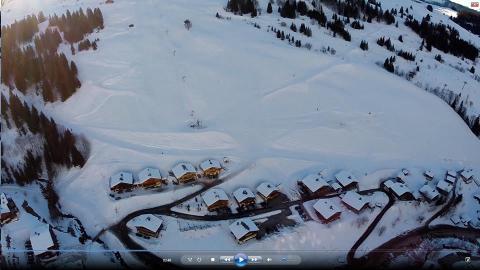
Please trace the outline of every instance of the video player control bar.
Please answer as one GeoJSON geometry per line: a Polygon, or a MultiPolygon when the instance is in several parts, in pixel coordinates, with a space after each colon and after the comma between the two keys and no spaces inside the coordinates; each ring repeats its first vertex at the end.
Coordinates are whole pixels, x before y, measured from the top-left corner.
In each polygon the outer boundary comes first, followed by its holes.
{"type": "Polygon", "coordinates": [[[247,265],[252,266],[257,265],[261,266],[272,265],[286,265],[298,265],[302,262],[300,256],[296,255],[248,255],[241,253],[233,255],[186,255],[182,256],[181,260],[182,264],[186,265],[195,266],[209,266],[207,265],[216,266],[226,266],[228,265],[241,267],[247,265]]]}

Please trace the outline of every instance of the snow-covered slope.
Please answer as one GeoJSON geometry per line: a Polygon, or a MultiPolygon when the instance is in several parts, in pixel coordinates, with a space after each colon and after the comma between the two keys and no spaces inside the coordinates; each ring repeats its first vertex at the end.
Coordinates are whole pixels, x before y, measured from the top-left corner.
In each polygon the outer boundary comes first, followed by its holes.
{"type": "MultiPolygon", "coordinates": [[[[322,162],[334,168],[342,167],[375,169],[406,166],[434,166],[447,167],[480,166],[480,142],[457,115],[441,100],[399,77],[388,73],[374,64],[390,55],[388,51],[376,45],[375,41],[379,36],[389,34],[394,40],[398,33],[404,33],[405,44],[398,43],[398,48],[417,46],[419,38],[402,24],[398,29],[378,23],[368,24],[363,32],[351,30],[353,42],[349,43],[329,36],[326,29],[313,27],[312,50],[294,48],[266,31],[269,25],[279,28],[278,14],[263,14],[255,19],[224,13],[224,0],[188,1],[116,1],[109,5],[90,0],[78,1],[40,1],[45,5],[12,2],[2,19],[2,25],[26,14],[42,10],[46,15],[71,9],[101,6],[105,19],[105,29],[91,37],[100,39],[98,50],[69,54],[69,46],[63,44],[64,50],[78,65],[82,88],[66,102],[47,105],[46,110],[62,123],[84,133],[92,143],[92,155],[85,168],[62,179],[58,185],[62,205],[73,212],[81,212],[87,216],[85,223],[107,224],[113,222],[108,214],[118,206],[106,196],[109,175],[117,170],[155,165],[165,171],[180,158],[197,162],[208,156],[230,156],[247,163],[264,158],[284,158],[322,162]],[[331,56],[314,50],[323,47],[334,47],[338,54],[331,56]],[[361,39],[368,39],[371,50],[362,52],[357,45],[361,39]],[[203,129],[192,129],[188,125],[198,119],[204,125],[203,129]],[[194,24],[190,31],[185,30],[183,22],[187,18],[194,24]],[[225,21],[215,18],[216,11],[233,19],[225,21]],[[91,209],[91,201],[105,206],[91,209]],[[249,21],[258,23],[262,29],[253,28],[249,21]]],[[[442,67],[429,72],[440,77],[453,74],[447,85],[463,84],[468,76],[442,67]]],[[[386,8],[420,4],[409,1],[383,1],[386,8]]],[[[464,91],[478,92],[478,82],[471,79],[464,91]]],[[[460,31],[476,44],[480,44],[480,39],[460,31]]],[[[443,15],[439,13],[432,16],[432,20],[440,20],[443,15]]],[[[414,7],[419,17],[426,10],[414,7]]],[[[480,105],[480,95],[476,93],[476,103],[480,105]]],[[[260,7],[265,8],[267,1],[260,1],[260,7]]],[[[289,24],[291,20],[281,19],[289,24]]]]}
{"type": "MultiPolygon", "coordinates": [[[[480,168],[480,140],[476,138],[462,120],[443,100],[421,89],[425,87],[447,87],[457,93],[461,91],[473,103],[468,112],[480,114],[480,84],[471,74],[459,72],[452,65],[467,69],[478,64],[443,54],[445,64],[438,63],[432,57],[440,51],[416,51],[422,39],[401,23],[398,28],[380,23],[365,24],[365,31],[348,28],[352,36],[352,42],[332,37],[328,30],[311,24],[313,35],[310,39],[295,32],[295,38],[311,44],[313,49],[297,48],[275,38],[273,33],[267,31],[270,25],[288,32],[290,22],[310,24],[305,16],[294,20],[281,18],[274,7],[274,14],[266,14],[267,1],[259,1],[263,12],[258,18],[236,16],[224,11],[226,0],[191,1],[187,0],[115,0],[112,5],[95,0],[42,0],[9,2],[2,11],[2,26],[28,14],[42,10],[46,15],[90,7],[101,7],[105,22],[105,29],[88,37],[92,40],[99,37],[98,50],[83,51],[71,56],[69,44],[62,44],[61,48],[77,65],[82,86],[68,101],[45,105],[43,109],[62,124],[84,135],[91,143],[91,155],[84,168],[63,172],[56,185],[63,211],[78,216],[91,236],[118,221],[132,211],[165,204],[197,190],[199,186],[169,187],[167,191],[127,198],[116,201],[109,197],[108,180],[111,175],[121,170],[136,172],[148,166],[159,167],[164,175],[179,159],[197,163],[207,158],[229,158],[231,171],[246,170],[223,186],[229,192],[242,185],[254,186],[261,177],[295,188],[295,179],[327,167],[331,175],[339,169],[349,169],[362,180],[361,187],[377,187],[379,179],[402,167],[413,168],[420,173],[427,168],[441,172],[447,169],[480,168]],[[374,42],[381,36],[391,37],[396,48],[415,52],[420,71],[412,82],[387,72],[375,63],[394,55],[374,42]],[[366,52],[358,48],[361,40],[368,40],[370,49],[366,52]],[[336,55],[322,53],[322,48],[335,48],[336,55]],[[192,20],[193,26],[189,31],[183,26],[186,19],[192,20]],[[217,12],[231,20],[215,18],[217,12]],[[198,120],[202,128],[189,127],[198,120]],[[403,35],[404,43],[397,41],[398,35],[403,35]]],[[[420,20],[426,13],[425,4],[405,0],[382,1],[384,7],[393,8],[412,5],[415,17],[420,20]]],[[[319,232],[304,234],[305,226],[295,232],[266,242],[279,245],[296,239],[295,234],[318,236],[319,232]]],[[[443,8],[435,8],[431,21],[455,24],[447,19],[450,11],[443,8]]],[[[416,64],[397,57],[396,65],[403,71],[413,70],[416,64]]],[[[462,37],[479,46],[480,39],[457,26],[462,37]]],[[[290,248],[319,248],[306,240],[290,248]]],[[[330,241],[343,239],[341,227],[330,241]]],[[[29,96],[31,102],[44,106],[37,97],[29,96]]],[[[332,11],[326,9],[327,17],[331,17],[332,11]]]]}

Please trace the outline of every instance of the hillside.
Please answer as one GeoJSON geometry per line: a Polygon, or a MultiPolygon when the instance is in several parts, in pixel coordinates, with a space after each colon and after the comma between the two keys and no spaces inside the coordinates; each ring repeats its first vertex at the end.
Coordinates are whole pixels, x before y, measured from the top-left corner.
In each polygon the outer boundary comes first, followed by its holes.
{"type": "MultiPolygon", "coordinates": [[[[148,166],[156,167],[166,174],[179,160],[187,160],[196,164],[207,158],[230,159],[232,172],[242,167],[245,174],[232,179],[228,187],[234,188],[261,178],[270,179],[277,184],[288,183],[310,172],[328,168],[330,178],[334,171],[345,168],[366,179],[370,176],[402,168],[443,170],[468,168],[480,169],[480,138],[472,132],[480,114],[480,68],[478,61],[446,53],[435,48],[419,50],[422,39],[397,14],[398,27],[383,21],[362,22],[363,30],[345,26],[351,36],[350,42],[303,16],[292,19],[280,17],[276,0],[271,13],[267,13],[267,0],[258,1],[258,16],[253,18],[248,14],[241,16],[225,10],[227,0],[190,1],[186,0],[147,1],[115,0],[112,5],[96,0],[37,0],[31,1],[12,1],[2,8],[2,27],[41,11],[47,16],[87,8],[101,8],[105,27],[88,35],[89,40],[97,40],[98,49],[72,52],[70,44],[66,41],[59,44],[58,50],[77,65],[80,85],[67,99],[45,102],[42,96],[32,90],[14,92],[60,125],[84,136],[89,143],[89,155],[83,167],[59,170],[55,185],[62,211],[73,214],[81,220],[88,234],[92,236],[113,225],[133,211],[169,203],[197,190],[197,186],[180,187],[150,196],[145,195],[114,201],[109,196],[108,177],[121,170],[138,171],[148,166]],[[380,37],[390,38],[396,49],[415,54],[415,61],[408,60],[376,44],[380,37]],[[272,28],[280,30],[302,42],[300,47],[278,38],[272,28]],[[292,22],[298,27],[303,23],[311,29],[311,37],[291,30],[292,22]],[[384,69],[384,60],[396,56],[394,64],[395,74],[384,69]],[[368,42],[368,51],[360,48],[361,41],[368,42]],[[453,102],[457,96],[456,110],[443,99],[453,102]],[[193,26],[188,30],[183,23],[188,19],[193,26]],[[455,110],[463,111],[464,120],[455,110]],[[440,54],[443,62],[434,59],[440,54]],[[416,73],[407,79],[409,72],[416,73]]],[[[479,48],[480,38],[464,29],[448,18],[456,12],[446,8],[435,6],[433,12],[427,11],[425,3],[407,0],[381,1],[383,10],[412,6],[408,13],[420,21],[428,13],[433,24],[441,22],[456,27],[461,38],[479,48]]],[[[334,7],[321,3],[329,21],[335,12],[334,7]]],[[[323,248],[325,243],[309,246],[305,242],[291,248],[323,248]]],[[[2,142],[16,135],[2,127],[2,142]]],[[[111,235],[106,243],[112,248],[122,247],[111,235]]],[[[8,87],[2,83],[2,93],[8,96],[8,87]]],[[[271,243],[282,244],[280,239],[270,239],[271,243]]],[[[294,241],[290,234],[285,241],[294,241]]]]}

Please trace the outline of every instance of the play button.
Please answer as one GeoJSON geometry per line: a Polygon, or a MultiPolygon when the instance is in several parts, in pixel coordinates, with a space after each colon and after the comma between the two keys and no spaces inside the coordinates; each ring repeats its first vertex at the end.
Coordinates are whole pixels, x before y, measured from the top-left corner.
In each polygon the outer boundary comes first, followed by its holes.
{"type": "Polygon", "coordinates": [[[244,254],[242,253],[238,253],[240,254],[235,255],[234,260],[237,267],[242,267],[246,265],[248,261],[248,257],[244,254]]]}

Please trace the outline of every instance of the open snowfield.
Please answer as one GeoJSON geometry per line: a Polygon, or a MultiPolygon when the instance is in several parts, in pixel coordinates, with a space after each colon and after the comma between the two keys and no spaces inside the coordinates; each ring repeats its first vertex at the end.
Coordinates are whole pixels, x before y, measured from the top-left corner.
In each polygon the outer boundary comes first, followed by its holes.
{"type": "MultiPolygon", "coordinates": [[[[480,113],[480,85],[468,72],[460,73],[448,64],[470,68],[471,64],[449,55],[441,54],[447,64],[440,64],[432,58],[439,51],[417,52],[417,59],[424,59],[420,72],[411,83],[374,64],[393,54],[375,43],[380,36],[390,37],[398,49],[416,50],[420,41],[419,37],[401,23],[398,28],[377,23],[365,24],[365,31],[350,29],[352,43],[330,36],[325,28],[312,27],[313,37],[308,39],[296,32],[295,37],[312,44],[312,50],[295,48],[275,38],[268,26],[280,27],[280,21],[291,23],[291,19],[279,19],[278,14],[266,14],[267,0],[258,1],[264,12],[257,18],[236,16],[223,10],[227,0],[116,0],[110,5],[97,0],[31,0],[10,2],[2,12],[2,26],[29,13],[42,11],[47,15],[72,10],[101,7],[106,28],[89,36],[90,41],[99,37],[98,49],[71,54],[70,45],[62,44],[61,48],[78,66],[82,86],[68,101],[44,105],[44,110],[62,124],[84,135],[91,143],[91,155],[84,168],[63,172],[56,183],[63,212],[75,215],[82,221],[88,234],[93,236],[135,210],[166,204],[198,190],[200,186],[177,186],[166,191],[114,201],[109,196],[108,180],[113,173],[125,170],[135,173],[148,166],[158,167],[165,175],[177,161],[189,161],[196,165],[206,158],[230,158],[229,170],[243,172],[220,185],[230,195],[238,187],[246,186],[253,190],[262,178],[281,185],[282,191],[292,197],[291,191],[296,188],[296,180],[327,168],[326,177],[329,181],[339,169],[350,169],[360,180],[360,189],[378,188],[379,180],[394,175],[402,168],[415,168],[407,183],[415,191],[424,184],[423,169],[431,169],[440,175],[448,169],[460,170],[466,167],[480,170],[480,142],[455,112],[441,99],[417,87],[414,83],[449,88],[457,92],[467,83],[462,91],[475,104],[468,111],[480,113]],[[357,46],[363,38],[369,42],[370,51],[364,52],[357,46]],[[324,54],[317,50],[329,46],[336,49],[336,55],[324,54]],[[199,119],[204,128],[194,129],[188,125],[199,119]],[[215,19],[216,12],[233,18],[226,20],[215,19]],[[191,19],[193,27],[187,32],[183,22],[191,19]],[[404,34],[404,44],[397,41],[398,34],[404,34]],[[249,22],[257,22],[262,29],[254,28],[249,22]]],[[[330,226],[311,221],[258,242],[254,240],[241,248],[247,250],[285,249],[290,250],[348,250],[369,223],[357,227],[353,214],[348,212],[330,226]]],[[[216,240],[219,247],[237,249],[225,223],[206,230],[205,235],[189,234],[167,234],[151,247],[171,249],[204,248],[216,240]]],[[[427,215],[430,208],[421,204],[415,217],[408,215],[413,206],[395,205],[388,213],[386,219],[390,228],[380,239],[393,238],[396,233],[418,226],[417,215],[427,215]],[[391,223],[398,215],[409,221],[391,229],[391,223]]],[[[385,7],[414,6],[415,16],[419,21],[426,11],[423,4],[405,0],[383,2],[385,7]]],[[[457,27],[462,37],[480,46],[480,39],[457,27]]],[[[109,233],[105,237],[110,248],[121,248],[121,244],[109,233]]],[[[406,71],[412,70],[416,65],[397,57],[397,63],[406,71]]],[[[178,232],[175,220],[167,217],[167,232],[178,232]]],[[[432,21],[448,20],[439,8],[432,17],[432,21]]],[[[375,238],[359,248],[375,248],[380,242],[375,238]]],[[[372,219],[380,209],[376,209],[362,215],[372,219]]],[[[30,97],[34,103],[40,104],[36,97],[30,97]]],[[[296,18],[297,26],[303,19],[296,18]]]]}

